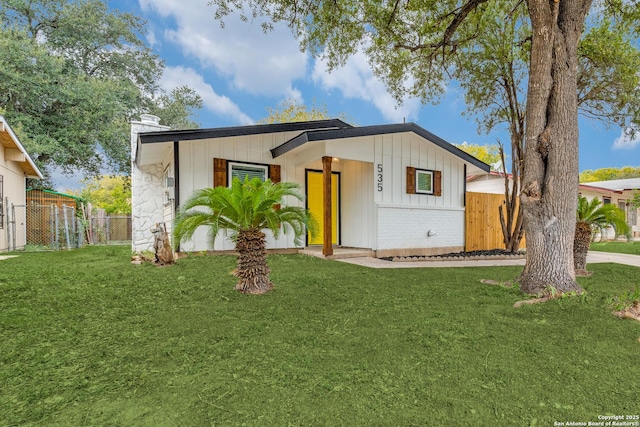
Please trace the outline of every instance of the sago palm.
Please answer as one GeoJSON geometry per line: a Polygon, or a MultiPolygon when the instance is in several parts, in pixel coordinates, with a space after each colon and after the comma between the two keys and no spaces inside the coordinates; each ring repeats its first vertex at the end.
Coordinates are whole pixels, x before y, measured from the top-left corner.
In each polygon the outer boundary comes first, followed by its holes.
{"type": "Polygon", "coordinates": [[[590,201],[579,195],[574,239],[574,267],[577,274],[586,274],[586,258],[593,232],[597,230],[601,232],[608,226],[612,226],[615,230],[617,234],[626,234],[630,231],[625,218],[625,212],[616,206],[611,204],[602,204],[599,200],[595,198],[590,201]]]}
{"type": "Polygon", "coordinates": [[[298,184],[286,182],[274,183],[256,178],[242,182],[234,177],[231,187],[218,187],[198,190],[185,202],[177,216],[174,229],[174,242],[180,242],[191,237],[200,226],[208,226],[212,243],[221,229],[231,230],[230,238],[235,242],[238,255],[237,268],[234,274],[240,279],[235,288],[240,292],[248,294],[261,294],[272,290],[273,284],[269,278],[269,269],[266,256],[266,236],[263,230],[270,229],[276,239],[283,232],[293,232],[295,245],[301,244],[301,239],[307,231],[314,234],[318,226],[307,209],[291,206],[281,206],[288,195],[302,201],[303,197],[297,190],[298,184]]]}

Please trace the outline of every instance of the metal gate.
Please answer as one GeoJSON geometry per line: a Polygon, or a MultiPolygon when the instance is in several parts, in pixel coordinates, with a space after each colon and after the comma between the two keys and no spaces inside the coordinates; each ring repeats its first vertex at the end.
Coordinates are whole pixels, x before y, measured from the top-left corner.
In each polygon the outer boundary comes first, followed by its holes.
{"type": "Polygon", "coordinates": [[[64,205],[60,208],[55,205],[12,205],[8,213],[8,229],[7,238],[9,251],[22,250],[56,250],[78,248],[82,243],[83,226],[76,217],[75,207],[64,205]]]}

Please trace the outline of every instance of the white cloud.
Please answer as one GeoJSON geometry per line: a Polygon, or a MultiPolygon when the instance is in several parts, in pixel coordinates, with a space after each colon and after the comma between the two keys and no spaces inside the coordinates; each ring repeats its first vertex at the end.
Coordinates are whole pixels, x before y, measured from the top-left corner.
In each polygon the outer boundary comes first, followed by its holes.
{"type": "Polygon", "coordinates": [[[613,148],[616,149],[630,150],[633,149],[640,144],[640,129],[630,130],[632,129],[622,129],[620,137],[616,138],[613,144],[613,148]]]}
{"type": "Polygon", "coordinates": [[[152,30],[151,30],[146,33],[145,37],[150,48],[151,47],[152,48],[158,45],[158,41],[155,32],[152,30]]]}
{"type": "Polygon", "coordinates": [[[287,27],[282,25],[276,25],[274,30],[265,34],[258,23],[243,23],[237,15],[232,15],[225,18],[225,29],[221,28],[219,23],[214,18],[215,9],[202,0],[140,0],[140,4],[144,12],[152,11],[166,18],[172,18],[175,22],[175,27],[164,30],[164,39],[178,45],[183,51],[185,55],[194,57],[205,67],[209,67],[225,78],[229,78],[233,87],[257,95],[270,95],[292,97],[300,96],[298,91],[292,86],[292,81],[305,76],[307,68],[307,56],[299,50],[298,44],[287,27]]]}
{"type": "Polygon", "coordinates": [[[388,92],[383,82],[374,76],[364,53],[359,52],[349,58],[344,66],[335,69],[329,73],[326,62],[320,59],[315,62],[312,78],[316,83],[320,83],[327,90],[339,89],[345,98],[359,99],[373,103],[386,120],[393,122],[411,121],[417,118],[421,106],[419,100],[415,98],[404,98],[402,105],[398,106],[396,101],[388,92]]]}
{"type": "Polygon", "coordinates": [[[168,92],[174,88],[181,85],[186,85],[193,89],[202,97],[205,108],[216,114],[227,116],[232,118],[242,125],[252,124],[253,120],[239,109],[240,108],[226,96],[218,95],[210,85],[206,83],[203,77],[194,70],[190,68],[178,67],[166,67],[159,84],[168,92]]]}

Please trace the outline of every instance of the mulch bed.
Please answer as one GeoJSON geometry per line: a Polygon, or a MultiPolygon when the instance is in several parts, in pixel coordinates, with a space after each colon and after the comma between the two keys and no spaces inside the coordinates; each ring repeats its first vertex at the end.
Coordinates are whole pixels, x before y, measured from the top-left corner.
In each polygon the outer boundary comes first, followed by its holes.
{"type": "Polygon", "coordinates": [[[403,262],[420,261],[454,260],[469,260],[492,259],[516,259],[523,258],[526,254],[522,252],[513,253],[502,249],[494,249],[492,250],[485,250],[464,252],[460,252],[429,256],[421,256],[417,255],[411,256],[404,256],[388,257],[380,258],[389,261],[403,262]]]}

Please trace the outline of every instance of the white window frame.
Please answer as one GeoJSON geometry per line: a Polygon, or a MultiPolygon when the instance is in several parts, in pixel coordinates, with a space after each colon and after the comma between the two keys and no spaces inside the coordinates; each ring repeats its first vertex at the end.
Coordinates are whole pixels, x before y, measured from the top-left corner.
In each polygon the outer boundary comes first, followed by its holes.
{"type": "Polygon", "coordinates": [[[227,166],[228,170],[228,185],[231,186],[233,179],[233,173],[234,167],[243,168],[247,168],[260,169],[264,171],[264,177],[263,181],[269,180],[269,169],[268,165],[258,164],[253,163],[235,162],[229,161],[227,166]]]}
{"type": "Polygon", "coordinates": [[[434,170],[419,169],[415,168],[415,191],[417,194],[421,194],[434,195],[434,170]],[[428,175],[430,178],[430,190],[424,190],[420,189],[419,184],[419,180],[421,175],[428,175]]]}

